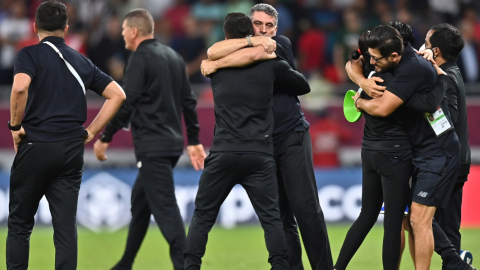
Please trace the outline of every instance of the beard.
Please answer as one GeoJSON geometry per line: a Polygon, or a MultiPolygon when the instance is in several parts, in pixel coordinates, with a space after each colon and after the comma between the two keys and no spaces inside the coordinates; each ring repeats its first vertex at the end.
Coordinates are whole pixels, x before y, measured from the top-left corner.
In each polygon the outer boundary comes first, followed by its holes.
{"type": "Polygon", "coordinates": [[[392,62],[388,62],[390,63],[384,63],[386,64],[381,66],[381,67],[377,65],[375,65],[375,71],[378,73],[383,73],[391,71],[393,71],[394,67],[394,63],[392,62]]]}

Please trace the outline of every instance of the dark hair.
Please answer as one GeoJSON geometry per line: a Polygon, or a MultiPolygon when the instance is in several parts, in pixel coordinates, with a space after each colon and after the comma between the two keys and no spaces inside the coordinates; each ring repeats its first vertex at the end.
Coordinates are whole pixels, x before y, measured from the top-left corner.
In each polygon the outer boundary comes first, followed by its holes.
{"type": "Polygon", "coordinates": [[[368,31],[364,31],[360,36],[358,41],[358,45],[359,49],[352,52],[351,57],[353,59],[358,59],[360,56],[361,54],[364,58],[366,63],[369,63],[370,61],[370,55],[368,52],[368,48],[366,44],[366,38],[370,31],[371,30],[366,30],[368,31]]]}
{"type": "Polygon", "coordinates": [[[390,26],[396,29],[400,34],[401,35],[405,46],[409,43],[412,45],[414,44],[415,38],[411,27],[407,24],[400,22],[396,21],[392,21],[385,24],[388,26],[390,26]]]}
{"type": "Polygon", "coordinates": [[[38,30],[42,30],[52,32],[59,30],[64,30],[67,25],[68,19],[68,14],[67,7],[62,3],[56,0],[51,0],[44,2],[37,8],[35,16],[35,21],[38,30]]]}
{"type": "Polygon", "coordinates": [[[456,61],[459,54],[463,48],[465,44],[465,42],[459,30],[455,27],[451,25],[446,23],[437,24],[429,30],[434,31],[430,37],[430,43],[432,48],[437,47],[440,49],[443,58],[447,61],[456,61]]]}
{"type": "Polygon", "coordinates": [[[403,40],[399,32],[394,28],[390,26],[380,25],[375,27],[368,33],[366,37],[365,42],[368,48],[376,49],[381,53],[382,57],[387,56],[395,52],[402,55],[404,49],[403,40]]]}
{"type": "Polygon", "coordinates": [[[226,39],[239,38],[243,38],[249,35],[254,35],[254,30],[253,25],[250,19],[245,14],[241,13],[230,13],[226,15],[223,28],[226,39]]]}
{"type": "Polygon", "coordinates": [[[125,15],[124,19],[126,22],[127,26],[137,28],[140,36],[146,36],[152,34],[153,34],[154,28],[154,21],[151,14],[146,10],[145,9],[137,8],[139,9],[134,9],[129,12],[125,15]]]}

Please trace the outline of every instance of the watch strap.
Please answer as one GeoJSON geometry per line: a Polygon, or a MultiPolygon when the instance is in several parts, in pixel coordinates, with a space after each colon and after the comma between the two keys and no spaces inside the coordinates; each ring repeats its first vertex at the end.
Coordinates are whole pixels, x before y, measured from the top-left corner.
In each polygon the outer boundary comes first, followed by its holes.
{"type": "Polygon", "coordinates": [[[8,128],[13,131],[19,131],[21,128],[22,127],[21,124],[15,126],[11,126],[10,121],[8,121],[8,128]]]}

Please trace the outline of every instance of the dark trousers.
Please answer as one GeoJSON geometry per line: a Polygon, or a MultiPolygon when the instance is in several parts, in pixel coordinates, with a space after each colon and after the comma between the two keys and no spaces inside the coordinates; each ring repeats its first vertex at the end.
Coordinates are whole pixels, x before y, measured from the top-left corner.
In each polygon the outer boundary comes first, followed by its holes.
{"type": "Polygon", "coordinates": [[[408,203],[409,193],[409,179],[413,173],[411,159],[393,161],[382,152],[362,150],[362,208],[358,218],[349,230],[343,244],[336,264],[335,269],[340,270],[344,270],[354,255],[377,220],[383,201],[385,205],[384,229],[383,250],[383,269],[388,270],[397,270],[399,262],[401,239],[400,233],[405,210],[408,203]]]}
{"type": "Polygon", "coordinates": [[[275,156],[275,161],[277,165],[277,178],[279,190],[279,204],[284,233],[286,238],[289,257],[288,262],[291,270],[303,270],[301,245],[297,228],[297,223],[300,230],[307,255],[311,266],[313,270],[329,270],[333,269],[333,264],[329,240],[323,212],[319,203],[318,192],[314,172],[311,140],[309,132],[294,132],[284,141],[274,146],[275,156]]]}
{"type": "Polygon", "coordinates": [[[137,157],[140,166],[138,175],[132,191],[131,204],[132,219],[130,223],[125,251],[121,259],[113,269],[123,270],[126,269],[131,269],[135,258],[148,229],[152,213],[155,220],[165,238],[170,246],[170,256],[175,270],[182,270],[184,263],[184,256],[183,251],[185,247],[186,236],[183,221],[176,201],[173,176],[173,168],[176,164],[179,158],[178,156],[172,157],[143,157],[137,157]]]}
{"type": "Polygon", "coordinates": [[[466,263],[457,255],[460,253],[461,243],[460,225],[461,221],[461,212],[462,200],[464,181],[457,181],[452,191],[449,202],[446,208],[437,208],[432,226],[435,244],[435,252],[439,254],[442,258],[444,269],[464,269],[466,263]]]}
{"type": "Polygon", "coordinates": [[[438,208],[435,214],[435,218],[457,251],[460,252],[461,246],[461,236],[460,232],[461,218],[461,212],[463,192],[463,187],[465,183],[466,179],[458,179],[462,181],[457,181],[454,187],[447,208],[438,208]]]}
{"type": "Polygon", "coordinates": [[[198,270],[201,266],[201,259],[205,253],[208,235],[217,218],[220,207],[232,189],[237,184],[241,184],[246,191],[263,228],[267,249],[269,253],[269,262],[274,270],[288,270],[287,255],[287,249],[278,207],[278,191],[275,173],[276,166],[273,157],[255,153],[239,153],[217,152],[209,154],[205,161],[205,168],[200,179],[198,192],[195,201],[195,209],[188,233],[185,254],[185,270],[198,270]]]}
{"type": "Polygon", "coordinates": [[[30,235],[34,225],[34,217],[37,211],[40,200],[45,195],[49,203],[54,231],[54,243],[56,251],[55,258],[55,269],[74,270],[77,266],[77,240],[76,219],[77,203],[83,169],[84,142],[80,139],[55,142],[28,142],[25,138],[20,144],[11,169],[9,213],[8,222],[8,232],[6,248],[6,261],[8,270],[28,269],[30,235]]]}

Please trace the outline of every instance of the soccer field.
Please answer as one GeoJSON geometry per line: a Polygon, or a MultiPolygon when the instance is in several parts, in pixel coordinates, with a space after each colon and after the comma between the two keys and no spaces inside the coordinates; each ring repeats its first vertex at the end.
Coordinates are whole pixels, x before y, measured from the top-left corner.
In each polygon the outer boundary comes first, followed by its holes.
{"type": "MultiPolygon", "coordinates": [[[[263,239],[263,232],[259,226],[243,226],[230,230],[215,227],[210,234],[206,256],[204,257],[202,270],[224,270],[237,269],[260,270],[270,269],[267,260],[268,256],[263,239]]],[[[79,257],[78,270],[103,270],[110,269],[121,256],[125,243],[127,230],[123,229],[114,233],[95,233],[83,228],[79,228],[79,257]]],[[[134,265],[134,270],[173,269],[168,256],[168,246],[156,227],[152,226],[149,231],[139,253],[134,265]]],[[[35,270],[54,269],[54,249],[52,237],[53,230],[48,227],[39,227],[34,229],[31,239],[30,262],[30,269],[35,270]]],[[[349,269],[361,270],[382,269],[381,250],[383,231],[382,226],[375,226],[349,265],[349,269]]],[[[329,225],[328,229],[334,262],[335,262],[347,231],[350,225],[329,225]]],[[[463,247],[473,252],[475,265],[475,256],[480,256],[480,229],[462,229],[463,247]]],[[[0,269],[5,269],[5,250],[6,228],[1,228],[0,233],[0,269]]],[[[410,258],[407,247],[402,261],[401,270],[414,269],[410,258]]],[[[441,269],[441,260],[435,253],[431,269],[441,269]]],[[[310,269],[308,262],[304,252],[304,259],[305,269],[310,269]]]]}

